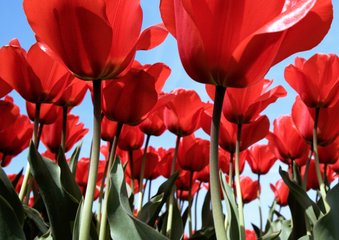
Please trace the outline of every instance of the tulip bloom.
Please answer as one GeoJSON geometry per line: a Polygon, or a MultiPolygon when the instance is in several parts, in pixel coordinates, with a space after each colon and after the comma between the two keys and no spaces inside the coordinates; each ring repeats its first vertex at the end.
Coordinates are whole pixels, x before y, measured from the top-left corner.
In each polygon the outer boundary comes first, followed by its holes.
{"type": "Polygon", "coordinates": [[[0,70],[0,76],[12,87],[27,101],[34,103],[51,103],[61,95],[66,84],[71,80],[72,76],[65,66],[48,55],[44,52],[39,43],[35,43],[27,52],[22,48],[17,40],[14,40],[10,42],[9,46],[4,46],[0,52],[0,65],[3,66],[0,70]]]}
{"type": "Polygon", "coordinates": [[[118,146],[121,150],[128,151],[136,150],[142,147],[144,140],[144,135],[140,130],[138,126],[132,126],[124,125],[121,131],[118,143],[118,146]]]}
{"type": "Polygon", "coordinates": [[[290,85],[300,96],[303,102],[310,108],[326,108],[335,105],[339,99],[338,90],[339,92],[339,82],[338,78],[339,74],[339,58],[333,54],[318,54],[313,55],[309,60],[297,57],[295,61],[294,65],[289,65],[285,70],[285,79],[290,85]]]}
{"type": "Polygon", "coordinates": [[[339,138],[336,138],[338,139],[331,144],[324,147],[318,146],[319,162],[323,164],[336,164],[334,163],[338,162],[339,156],[339,138]]]}
{"type": "Polygon", "coordinates": [[[191,134],[199,128],[200,115],[203,109],[203,104],[199,96],[194,90],[177,89],[170,92],[170,94],[172,97],[168,102],[164,111],[164,121],[167,128],[171,132],[178,136],[186,136],[191,134]]]}
{"type": "MultiPolygon", "coordinates": [[[[171,167],[174,156],[174,153],[175,149],[173,148],[166,150],[162,148],[159,148],[158,151],[158,155],[159,153],[160,160],[158,168],[157,168],[160,175],[166,178],[169,178],[171,175],[171,167]]],[[[176,160],[175,171],[176,171],[180,169],[178,162],[176,160]]]]}
{"type": "Polygon", "coordinates": [[[217,0],[209,1],[205,0],[196,2],[179,0],[162,0],[160,4],[161,15],[164,23],[169,31],[177,40],[180,57],[183,65],[189,76],[196,81],[227,87],[244,87],[258,81],[266,74],[270,67],[296,52],[310,49],[318,44],[329,30],[333,16],[331,0],[306,1],[298,2],[282,1],[264,1],[258,2],[249,0],[245,1],[229,1],[217,0]]]}
{"type": "MultiPolygon", "coordinates": [[[[235,175],[235,165],[234,167],[235,161],[235,155],[221,148],[219,148],[219,165],[222,172],[228,175],[229,174],[235,175]],[[232,165],[232,171],[230,174],[230,168],[232,165]],[[231,160],[231,155],[234,158],[232,159],[231,160]]],[[[247,157],[246,151],[242,151],[239,155],[239,169],[240,175],[243,171],[245,166],[246,157],[247,157]]]]}
{"type": "Polygon", "coordinates": [[[118,125],[118,123],[114,121],[109,120],[107,117],[103,116],[101,123],[101,137],[104,141],[113,142],[114,138],[115,137],[118,125]]]}
{"type": "MultiPolygon", "coordinates": [[[[51,124],[57,121],[58,117],[62,114],[62,108],[56,105],[52,104],[41,104],[40,106],[39,123],[42,124],[46,125],[51,124]]],[[[36,108],[36,104],[26,101],[26,110],[30,120],[34,122],[36,108]]]]}
{"type": "MultiPolygon", "coordinates": [[[[68,114],[66,129],[66,136],[65,147],[64,151],[66,152],[70,150],[74,145],[74,144],[80,140],[87,134],[88,130],[89,129],[85,128],[83,123],[78,123],[79,117],[72,114],[68,114]]],[[[57,154],[61,143],[62,121],[62,117],[60,116],[55,123],[48,125],[44,126],[41,137],[41,139],[44,144],[49,150],[55,154],[57,154]]]]}
{"type": "Polygon", "coordinates": [[[270,187],[273,192],[275,196],[275,199],[280,206],[286,206],[288,203],[289,188],[288,187],[281,178],[273,185],[274,184],[270,184],[270,187]]]}
{"type": "MultiPolygon", "coordinates": [[[[330,108],[319,108],[319,116],[317,126],[317,143],[321,146],[325,146],[331,144],[338,137],[339,133],[339,125],[337,124],[339,121],[339,102],[330,108]]],[[[313,140],[313,133],[314,123],[315,109],[307,107],[307,105],[303,102],[299,96],[297,96],[292,108],[292,118],[295,125],[299,132],[306,141],[311,144],[313,140]]]]}
{"type": "Polygon", "coordinates": [[[13,99],[12,97],[6,96],[4,100],[0,100],[0,118],[1,120],[0,131],[4,130],[8,127],[13,124],[13,122],[17,119],[20,114],[20,110],[18,106],[14,104],[13,99]]]}
{"type": "Polygon", "coordinates": [[[196,138],[193,133],[192,135],[186,136],[182,138],[180,144],[179,143],[178,158],[177,158],[180,168],[187,171],[196,172],[200,171],[208,164],[209,160],[209,148],[210,146],[209,141],[203,139],[197,138],[196,138]]]}
{"type": "Polygon", "coordinates": [[[69,107],[73,107],[79,105],[82,101],[88,89],[88,87],[87,83],[81,80],[74,77],[73,77],[71,81],[66,85],[61,96],[57,99],[55,100],[55,104],[60,106],[69,107]]]}
{"type": "Polygon", "coordinates": [[[242,197],[244,203],[248,203],[256,199],[257,197],[257,195],[260,189],[260,186],[258,181],[253,181],[250,177],[246,176],[241,176],[240,178],[240,182],[242,197]]]}
{"type": "Polygon", "coordinates": [[[7,84],[6,81],[4,81],[0,76],[0,98],[4,97],[6,95],[10,92],[11,92],[12,88],[9,84],[8,86],[8,82],[7,84]]]}
{"type": "Polygon", "coordinates": [[[247,160],[250,166],[253,173],[262,175],[267,173],[273,165],[277,159],[275,155],[272,150],[270,145],[257,144],[250,147],[250,148],[247,152],[247,160]]]}
{"type": "Polygon", "coordinates": [[[275,156],[285,163],[290,165],[296,159],[296,163],[300,166],[305,164],[307,160],[309,152],[310,147],[301,136],[296,128],[293,123],[291,116],[287,115],[283,115],[274,120],[274,128],[273,133],[269,133],[267,137],[269,141],[274,150],[275,156]]]}

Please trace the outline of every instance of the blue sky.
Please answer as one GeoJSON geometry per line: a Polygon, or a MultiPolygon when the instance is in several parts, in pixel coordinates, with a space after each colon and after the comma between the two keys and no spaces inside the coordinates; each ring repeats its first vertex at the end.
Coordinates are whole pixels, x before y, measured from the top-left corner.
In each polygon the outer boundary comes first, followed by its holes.
{"type": "MultiPolygon", "coordinates": [[[[294,101],[295,94],[285,81],[283,76],[284,68],[289,64],[293,63],[295,56],[299,56],[307,58],[318,52],[339,54],[339,2],[334,0],[334,19],[330,31],[321,43],[312,50],[294,55],[273,67],[266,76],[267,79],[274,79],[273,85],[283,85],[288,92],[288,96],[279,100],[267,108],[264,113],[268,115],[271,121],[281,114],[288,114],[294,101]]],[[[155,49],[145,52],[138,52],[136,59],[143,63],[147,63],[164,62],[172,69],[172,73],[164,88],[165,92],[177,88],[184,88],[195,89],[204,101],[209,100],[204,90],[204,86],[191,80],[184,71],[179,58],[174,38],[170,35],[162,45],[155,49]]],[[[5,45],[13,38],[18,38],[24,48],[28,49],[35,41],[34,35],[28,24],[22,8],[22,1],[14,0],[0,0],[0,46],[5,45]]],[[[144,12],[144,19],[143,28],[161,22],[160,15],[158,10],[159,0],[141,0],[142,7],[144,12]]],[[[268,182],[275,182],[278,178],[277,170],[280,163],[279,161],[274,167],[271,174],[263,177],[263,191],[268,193],[263,195],[264,211],[264,218],[267,214],[267,207],[271,202],[273,196],[268,188],[268,182]]],[[[92,112],[90,98],[88,93],[83,103],[71,112],[80,115],[80,119],[84,122],[87,128],[91,128],[92,124],[92,112]]],[[[163,136],[151,139],[151,145],[156,146],[172,147],[175,142],[175,138],[170,133],[166,132],[163,136]]],[[[5,169],[8,172],[18,172],[20,168],[26,165],[26,151],[14,159],[10,166],[5,169]]],[[[257,201],[245,207],[246,221],[247,228],[251,222],[257,221],[257,201]]],[[[91,131],[85,138],[82,156],[88,155],[91,136],[91,131]]],[[[18,94],[13,91],[10,95],[14,97],[16,102],[25,113],[25,107],[24,102],[18,94]]],[[[245,170],[245,175],[251,175],[248,165],[245,170]]],[[[200,131],[198,134],[203,137],[208,137],[200,131]]]]}

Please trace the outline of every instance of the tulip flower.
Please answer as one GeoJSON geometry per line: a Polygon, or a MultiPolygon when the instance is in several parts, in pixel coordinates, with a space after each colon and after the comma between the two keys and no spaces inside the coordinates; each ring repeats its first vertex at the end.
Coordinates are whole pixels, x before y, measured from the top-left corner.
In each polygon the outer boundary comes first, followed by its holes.
{"type": "Polygon", "coordinates": [[[334,163],[338,162],[339,156],[339,138],[337,138],[336,141],[335,141],[329,145],[328,145],[324,147],[319,146],[318,149],[319,158],[319,162],[323,164],[336,164],[334,163]]]}
{"type": "MultiPolygon", "coordinates": [[[[48,125],[44,126],[41,137],[41,139],[44,144],[49,150],[55,154],[57,154],[59,150],[61,144],[62,122],[61,115],[55,123],[48,125]]],[[[83,123],[78,123],[80,117],[70,114],[68,116],[66,136],[65,147],[64,151],[66,152],[70,150],[74,145],[74,144],[80,140],[87,134],[88,130],[89,129],[85,128],[83,123]]]]}
{"type": "MultiPolygon", "coordinates": [[[[173,148],[168,149],[166,150],[162,148],[159,148],[158,151],[160,159],[160,164],[159,162],[158,170],[160,175],[166,178],[169,178],[171,175],[171,167],[174,156],[175,149],[173,148]]],[[[178,171],[180,168],[178,162],[176,162],[175,169],[175,171],[178,171]]]]}
{"type": "Polygon", "coordinates": [[[273,133],[269,133],[267,137],[270,143],[274,150],[276,157],[285,163],[291,165],[292,161],[296,161],[296,163],[300,166],[304,165],[308,157],[309,151],[309,146],[301,136],[296,128],[293,123],[291,116],[287,115],[283,115],[274,120],[274,128],[273,133]]]}
{"type": "MultiPolygon", "coordinates": [[[[61,114],[62,110],[62,108],[56,105],[47,103],[45,104],[41,104],[40,109],[39,123],[45,125],[51,124],[55,122],[61,114]]],[[[31,121],[34,121],[36,108],[36,104],[26,101],[26,110],[29,117],[31,121]]]]}
{"type": "MultiPolygon", "coordinates": [[[[232,179],[235,173],[234,162],[235,161],[234,157],[234,153],[231,153],[221,148],[219,148],[219,165],[222,172],[228,175],[229,175],[232,179]]],[[[241,151],[239,157],[239,172],[242,173],[244,169],[245,165],[246,158],[247,156],[246,151],[241,151]]]]}
{"type": "Polygon", "coordinates": [[[194,179],[196,179],[196,180],[201,182],[202,183],[208,183],[209,181],[209,165],[206,165],[203,169],[197,172],[194,172],[194,179]]]}
{"type": "Polygon", "coordinates": [[[197,138],[193,134],[182,138],[179,146],[178,155],[178,162],[181,169],[192,172],[197,172],[201,170],[208,164],[209,160],[209,141],[203,139],[197,138]]]}
{"type": "Polygon", "coordinates": [[[285,79],[290,85],[300,96],[302,100],[308,107],[315,108],[326,108],[335,105],[338,101],[339,82],[338,78],[339,74],[339,57],[333,54],[318,54],[320,53],[314,55],[308,60],[298,57],[295,60],[294,65],[289,65],[285,70],[285,79]]]}
{"type": "Polygon", "coordinates": [[[107,117],[103,116],[101,123],[101,137],[104,141],[113,142],[113,140],[116,134],[117,128],[118,123],[114,121],[109,120],[107,117]]]}
{"type": "Polygon", "coordinates": [[[245,230],[246,240],[256,240],[257,238],[255,232],[252,230],[245,229],[247,230],[245,230]]]}
{"type": "Polygon", "coordinates": [[[67,108],[72,107],[79,105],[82,101],[88,89],[88,87],[87,83],[81,80],[74,77],[65,87],[60,97],[54,101],[56,105],[62,106],[67,108]]]}
{"type": "Polygon", "coordinates": [[[119,139],[118,146],[121,150],[127,151],[131,151],[139,149],[142,145],[144,141],[144,135],[140,130],[138,126],[132,126],[124,125],[121,132],[119,139]]]}
{"type": "Polygon", "coordinates": [[[250,177],[246,176],[241,176],[240,179],[241,188],[242,194],[242,198],[244,203],[248,203],[256,199],[260,188],[259,182],[257,181],[253,181],[250,177]]]}
{"type": "Polygon", "coordinates": [[[1,120],[0,131],[4,130],[14,123],[13,122],[17,119],[20,114],[20,110],[18,106],[14,104],[13,99],[12,97],[8,96],[7,96],[3,99],[5,100],[0,100],[0,118],[1,120]]]}
{"type": "Polygon", "coordinates": [[[258,144],[251,146],[249,150],[247,152],[247,160],[253,173],[262,175],[267,174],[267,173],[273,165],[277,159],[275,155],[272,150],[270,145],[258,144]]]}
{"type": "MultiPolygon", "coordinates": [[[[330,108],[319,108],[319,116],[317,124],[317,142],[319,146],[325,146],[330,144],[338,137],[339,131],[339,127],[337,123],[339,120],[339,102],[330,108]],[[331,121],[328,120],[331,119],[331,121]]],[[[300,134],[308,143],[312,144],[313,140],[313,133],[314,123],[315,109],[307,107],[307,105],[303,102],[299,96],[297,96],[292,108],[292,118],[294,123],[300,134]]]]}
{"type": "Polygon", "coordinates": [[[0,76],[0,98],[4,97],[6,95],[10,92],[11,92],[12,88],[9,84],[8,86],[8,82],[7,84],[6,81],[4,81],[0,76]]]}
{"type": "MultiPolygon", "coordinates": [[[[316,164],[314,159],[313,158],[310,162],[310,163],[307,175],[306,189],[309,190],[309,189],[318,190],[320,189],[319,182],[317,178],[316,168],[316,164]]],[[[326,167],[322,164],[320,166],[320,170],[322,179],[324,179],[324,177],[326,177],[326,181],[329,185],[335,178],[335,174],[332,168],[324,168],[326,167]],[[326,169],[326,173],[325,175],[325,170],[326,169]]],[[[305,178],[305,174],[306,168],[304,167],[301,168],[301,173],[304,178],[305,178]]]]}
{"type": "Polygon", "coordinates": [[[288,187],[281,178],[273,185],[274,184],[270,184],[270,187],[274,194],[275,198],[275,199],[280,206],[286,206],[288,203],[289,188],[288,187]]]}

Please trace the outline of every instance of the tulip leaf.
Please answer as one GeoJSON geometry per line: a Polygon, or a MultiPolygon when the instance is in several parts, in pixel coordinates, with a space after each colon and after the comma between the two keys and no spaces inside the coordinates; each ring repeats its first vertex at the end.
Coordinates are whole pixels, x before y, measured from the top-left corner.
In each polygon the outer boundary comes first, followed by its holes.
{"type": "Polygon", "coordinates": [[[19,181],[22,176],[23,172],[24,169],[22,168],[18,174],[17,173],[15,177],[11,182],[12,184],[14,189],[15,189],[19,181]]]}
{"type": "Polygon", "coordinates": [[[71,231],[71,224],[74,220],[78,206],[78,203],[74,202],[74,200],[64,189],[61,178],[61,170],[56,164],[48,159],[41,156],[37,151],[33,143],[31,143],[29,149],[29,161],[31,165],[31,171],[40,189],[40,192],[45,204],[51,227],[51,233],[54,239],[71,239],[72,236],[71,231]]]}
{"type": "Polygon", "coordinates": [[[313,240],[313,239],[310,235],[306,235],[302,237],[297,240],[313,240]]]}
{"type": "Polygon", "coordinates": [[[31,221],[34,225],[40,232],[39,236],[45,234],[48,230],[48,226],[44,221],[41,216],[39,212],[33,208],[27,207],[29,206],[24,205],[24,210],[26,218],[25,221],[27,224],[27,221],[31,221]]]}
{"type": "Polygon", "coordinates": [[[132,240],[145,239],[160,239],[167,239],[154,229],[149,226],[138,219],[134,217],[129,205],[129,202],[126,188],[126,184],[124,178],[124,173],[119,159],[116,159],[112,168],[110,176],[109,191],[108,199],[109,203],[107,211],[109,226],[110,224],[110,232],[113,239],[125,240],[134,239],[132,240]]]}
{"type": "Polygon", "coordinates": [[[211,203],[211,199],[210,190],[208,190],[205,197],[202,207],[201,215],[202,223],[202,228],[204,228],[208,227],[213,226],[213,220],[212,211],[210,207],[211,203]]]}
{"type": "Polygon", "coordinates": [[[227,224],[226,231],[229,239],[240,239],[240,234],[238,220],[238,210],[234,195],[234,194],[231,188],[226,182],[226,180],[221,171],[220,171],[219,175],[220,175],[221,184],[224,196],[224,199],[226,204],[227,214],[226,218],[227,224]]]}
{"type": "Polygon", "coordinates": [[[22,225],[23,227],[24,219],[24,214],[22,204],[11,182],[8,178],[6,174],[3,170],[1,166],[0,168],[0,196],[2,196],[11,206],[11,207],[16,215],[18,221],[21,227],[22,225]]]}
{"type": "Polygon", "coordinates": [[[330,211],[319,219],[314,226],[314,239],[321,239],[332,240],[339,239],[339,229],[337,224],[339,213],[338,198],[339,200],[339,184],[337,184],[334,188],[330,190],[327,194],[326,200],[330,206],[330,211]]]}
{"type": "Polygon", "coordinates": [[[82,142],[80,142],[76,147],[73,153],[72,154],[68,164],[71,171],[75,179],[76,174],[76,171],[79,157],[82,145],[82,142]]]}
{"type": "Polygon", "coordinates": [[[190,240],[216,240],[215,230],[214,227],[210,226],[211,227],[204,228],[194,233],[190,240]]]}
{"type": "Polygon", "coordinates": [[[163,183],[161,185],[158,190],[156,195],[147,203],[145,204],[138,215],[138,219],[139,219],[144,222],[151,226],[154,226],[157,218],[163,206],[166,202],[171,194],[174,183],[178,176],[178,172],[175,172],[169,179],[163,183]]]}
{"type": "MultiPolygon", "coordinates": [[[[183,238],[184,232],[184,227],[180,211],[177,204],[174,204],[173,205],[173,222],[171,230],[171,240],[180,240],[183,238]]],[[[167,229],[168,212],[168,210],[164,216],[164,220],[163,218],[161,233],[165,234],[167,229]]],[[[175,203],[177,202],[175,198],[174,201],[175,203]]]]}
{"type": "Polygon", "coordinates": [[[8,202],[3,196],[0,196],[0,239],[8,239],[15,240],[26,239],[22,228],[14,211],[12,207],[8,202]]]}

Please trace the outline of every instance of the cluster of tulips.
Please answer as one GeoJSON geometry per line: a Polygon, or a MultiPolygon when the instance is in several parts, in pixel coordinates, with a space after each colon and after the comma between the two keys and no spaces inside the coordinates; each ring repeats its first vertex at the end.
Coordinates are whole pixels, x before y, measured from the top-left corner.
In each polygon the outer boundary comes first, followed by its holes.
{"type": "Polygon", "coordinates": [[[273,81],[264,78],[271,67],[295,53],[313,48],[322,40],[330,28],[333,16],[332,0],[271,1],[203,0],[199,1],[161,0],[159,8],[163,22],[141,31],[143,16],[139,0],[107,0],[91,1],[69,0],[51,0],[43,3],[38,0],[23,0],[23,7],[29,23],[38,41],[26,52],[16,38],[0,49],[0,164],[0,239],[219,239],[339,239],[339,233],[335,225],[339,212],[336,202],[339,198],[339,186],[332,184],[339,172],[339,58],[334,54],[317,53],[308,59],[296,57],[294,63],[285,68],[284,78],[298,94],[289,115],[283,115],[274,120],[271,130],[269,118],[261,113],[268,106],[288,94],[282,86],[271,87],[273,81]],[[188,75],[194,80],[203,84],[211,101],[203,102],[195,90],[175,89],[167,93],[161,91],[172,70],[164,63],[141,64],[135,58],[136,52],[155,48],[165,40],[169,33],[176,39],[181,61],[188,75]],[[281,179],[270,185],[275,198],[264,227],[261,206],[258,226],[253,223],[253,230],[245,229],[244,204],[261,198],[261,176],[266,174],[279,159],[285,166],[279,169],[281,179]],[[77,144],[88,132],[77,116],[71,113],[73,108],[79,105],[89,90],[93,104],[93,133],[90,156],[80,158],[81,143],[77,144]],[[6,174],[3,168],[28,147],[27,165],[24,172],[6,174]],[[150,147],[150,138],[162,135],[166,129],[176,136],[175,147],[167,149],[150,147]],[[27,116],[23,114],[8,93],[16,90],[26,102],[27,116]],[[276,205],[289,206],[292,219],[287,219],[276,209],[276,205]],[[151,195],[152,182],[161,176],[163,180],[156,193],[151,195]],[[257,179],[242,174],[246,161],[257,179]],[[199,128],[210,136],[210,140],[196,137],[195,133],[199,128]],[[311,188],[317,191],[316,199],[312,199],[308,193],[311,188]],[[41,141],[46,148],[45,153],[38,149],[41,141]],[[198,198],[204,199],[202,206],[198,206],[198,198]],[[66,154],[77,145],[71,155],[66,154]],[[106,158],[100,161],[100,153],[106,158]]]}

